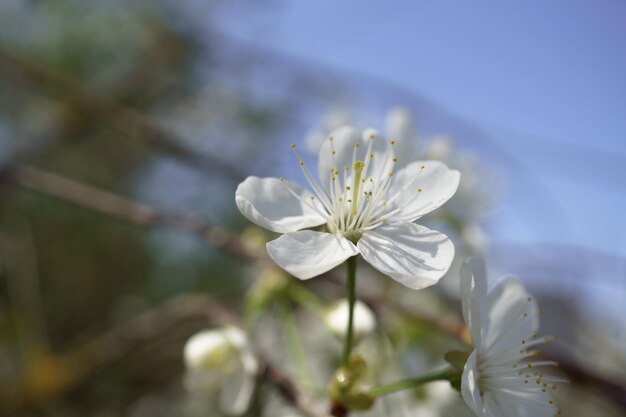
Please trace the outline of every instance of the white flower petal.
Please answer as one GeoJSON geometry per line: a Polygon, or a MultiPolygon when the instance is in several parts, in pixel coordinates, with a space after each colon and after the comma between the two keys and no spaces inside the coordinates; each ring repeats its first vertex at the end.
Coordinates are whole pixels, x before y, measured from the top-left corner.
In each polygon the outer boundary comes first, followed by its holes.
{"type": "Polygon", "coordinates": [[[339,107],[334,109],[333,109],[324,117],[319,126],[309,132],[305,138],[305,146],[308,152],[317,155],[322,145],[328,138],[329,133],[343,126],[353,125],[353,121],[350,113],[347,108],[339,107]]]}
{"type": "Polygon", "coordinates": [[[385,121],[385,131],[389,139],[398,140],[406,140],[408,141],[415,140],[417,136],[417,130],[412,115],[406,108],[400,107],[395,107],[387,113],[385,121]]]}
{"type": "Polygon", "coordinates": [[[385,122],[386,127],[385,132],[388,139],[396,141],[395,152],[398,159],[397,166],[403,166],[407,163],[417,154],[418,134],[412,115],[406,108],[397,107],[390,110],[387,114],[385,122]]]}
{"type": "Polygon", "coordinates": [[[446,273],[450,266],[454,256],[454,246],[447,236],[441,233],[413,223],[403,223],[382,226],[374,230],[365,232],[357,245],[365,260],[382,273],[412,289],[421,289],[434,284],[446,273]]]}
{"type": "Polygon", "coordinates": [[[464,319],[470,330],[473,344],[477,347],[481,342],[481,305],[484,304],[487,292],[487,281],[485,265],[482,259],[473,257],[464,261],[461,270],[461,288],[460,292],[462,300],[463,314],[464,319]]]}
{"type": "Polygon", "coordinates": [[[185,364],[188,369],[204,369],[208,357],[218,351],[226,349],[229,343],[224,333],[221,329],[213,329],[199,332],[195,334],[185,343],[183,355],[185,364]]]}
{"type": "Polygon", "coordinates": [[[307,230],[286,234],[268,243],[267,248],[270,257],[282,268],[299,279],[308,279],[324,273],[337,266],[349,258],[359,253],[357,247],[351,242],[341,235],[307,230]]]}
{"type": "Polygon", "coordinates": [[[371,128],[364,131],[362,135],[362,146],[366,149],[371,150],[368,156],[365,151],[361,153],[361,157],[368,167],[364,175],[377,181],[386,176],[395,168],[391,158],[396,154],[395,146],[389,148],[389,141],[385,139],[381,133],[371,128]]]}
{"type": "Polygon", "coordinates": [[[343,171],[347,166],[351,171],[352,167],[353,152],[356,144],[361,142],[358,131],[351,127],[345,126],[333,131],[321,146],[318,156],[318,172],[321,184],[325,191],[329,189],[331,173],[331,169],[338,169],[343,176],[343,171]]]}
{"type": "Polygon", "coordinates": [[[239,371],[225,378],[222,383],[219,401],[220,401],[220,409],[225,413],[231,415],[242,415],[247,411],[255,388],[255,375],[239,371]]]}
{"type": "Polygon", "coordinates": [[[519,345],[523,339],[527,341],[537,333],[539,325],[539,308],[534,298],[530,296],[520,281],[513,277],[507,277],[496,284],[482,300],[482,308],[481,317],[483,330],[482,335],[482,349],[489,350],[492,355],[512,346],[519,345]]]}
{"type": "Polygon", "coordinates": [[[283,233],[296,231],[305,228],[317,226],[326,223],[325,219],[306,203],[304,201],[309,202],[319,208],[320,206],[317,200],[310,200],[312,194],[299,184],[288,181],[282,181],[276,178],[262,178],[250,176],[237,187],[236,194],[236,203],[241,213],[252,222],[262,227],[275,232],[283,233]],[[298,199],[290,192],[289,188],[302,198],[298,199]]]}
{"type": "Polygon", "coordinates": [[[438,161],[429,160],[425,161],[414,161],[394,174],[394,179],[390,191],[390,195],[400,192],[393,205],[397,207],[404,207],[401,211],[388,220],[396,222],[405,221],[413,221],[441,206],[453,196],[459,186],[460,175],[458,171],[449,169],[446,165],[438,161]]]}
{"type": "Polygon", "coordinates": [[[463,371],[461,383],[461,390],[462,396],[465,402],[477,416],[484,416],[483,407],[478,380],[479,380],[479,372],[477,364],[477,351],[475,350],[470,354],[463,371]]]}
{"type": "Polygon", "coordinates": [[[246,333],[238,327],[232,326],[227,326],[222,331],[224,336],[233,347],[237,349],[239,358],[244,372],[250,374],[257,374],[259,366],[257,358],[254,354],[253,349],[246,333]]]}

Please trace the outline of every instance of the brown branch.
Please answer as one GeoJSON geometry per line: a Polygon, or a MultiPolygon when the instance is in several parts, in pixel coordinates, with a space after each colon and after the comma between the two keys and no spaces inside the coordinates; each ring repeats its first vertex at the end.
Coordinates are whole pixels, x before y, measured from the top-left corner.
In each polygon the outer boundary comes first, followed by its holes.
{"type": "Polygon", "coordinates": [[[145,228],[158,227],[166,227],[173,228],[196,234],[226,253],[238,259],[248,262],[260,258],[249,252],[234,233],[218,227],[209,225],[195,216],[188,214],[177,214],[158,211],[148,206],[95,187],[55,174],[46,172],[30,166],[16,165],[5,171],[4,176],[19,186],[32,191],[52,196],[145,228]]]}
{"type": "MultiPolygon", "coordinates": [[[[45,365],[53,367],[57,376],[56,383],[43,389],[39,386],[32,387],[27,379],[13,387],[8,397],[0,399],[9,412],[31,407],[59,396],[82,385],[104,367],[121,359],[141,345],[149,342],[170,329],[184,321],[195,318],[205,319],[209,325],[220,326],[239,323],[241,319],[211,296],[197,294],[187,294],[178,296],[128,321],[123,323],[79,346],[66,352],[53,356],[54,360],[45,365]]],[[[311,417],[328,417],[316,408],[313,400],[300,390],[287,375],[266,360],[261,360],[264,364],[259,376],[265,381],[273,385],[286,401],[303,413],[311,417]]]]}
{"type": "Polygon", "coordinates": [[[311,417],[330,417],[329,415],[318,410],[315,406],[315,404],[312,399],[300,391],[287,375],[285,374],[277,368],[266,363],[261,376],[268,382],[275,386],[280,394],[291,404],[301,411],[311,417]]]}
{"type": "Polygon", "coordinates": [[[74,103],[73,109],[86,117],[97,120],[129,138],[145,142],[175,158],[183,161],[196,168],[209,173],[220,173],[235,181],[241,181],[245,176],[240,170],[218,158],[204,153],[198,153],[190,150],[183,145],[183,140],[175,134],[155,125],[149,118],[134,110],[97,94],[81,86],[69,78],[39,66],[28,60],[4,49],[0,49],[0,73],[12,82],[29,85],[57,96],[74,103]]]}

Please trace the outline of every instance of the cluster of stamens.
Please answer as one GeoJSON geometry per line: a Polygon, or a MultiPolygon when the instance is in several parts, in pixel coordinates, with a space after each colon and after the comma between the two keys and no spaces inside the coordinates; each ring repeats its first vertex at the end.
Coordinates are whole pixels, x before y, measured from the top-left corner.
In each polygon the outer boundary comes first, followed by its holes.
{"type": "MultiPolygon", "coordinates": [[[[355,143],[351,164],[340,167],[335,158],[336,154],[333,137],[329,136],[331,157],[335,164],[329,171],[329,186],[325,189],[311,173],[298,152],[295,144],[291,145],[304,175],[316,196],[310,196],[308,201],[296,193],[285,183],[292,194],[323,217],[326,221],[328,230],[333,233],[340,233],[352,240],[358,240],[363,232],[380,226],[417,199],[422,190],[416,187],[414,196],[399,204],[395,204],[397,199],[411,187],[415,186],[417,178],[413,178],[392,194],[390,192],[395,167],[398,159],[394,151],[395,141],[391,140],[387,145],[386,150],[381,156],[376,154],[371,150],[376,137],[373,133],[369,138],[366,152],[360,157],[361,144],[355,143]],[[374,158],[382,158],[382,165],[378,167],[373,166],[374,158]],[[315,204],[316,199],[321,204],[315,204]]],[[[420,171],[426,168],[422,165],[420,171]]]]}
{"type": "MultiPolygon", "coordinates": [[[[479,377],[478,384],[482,395],[485,391],[500,391],[504,390],[514,395],[522,395],[526,393],[543,394],[543,405],[554,409],[554,416],[561,416],[561,412],[548,392],[557,390],[557,383],[566,382],[566,380],[556,376],[543,374],[540,369],[547,366],[558,366],[557,362],[552,361],[528,360],[539,355],[539,351],[531,348],[543,344],[548,345],[554,341],[555,337],[540,337],[534,333],[530,340],[521,339],[518,345],[510,346],[499,354],[495,354],[494,349],[488,349],[484,352],[480,352],[478,359],[479,367],[479,377]],[[484,360],[483,356],[491,355],[488,360],[484,360]]],[[[515,325],[510,326],[494,340],[490,347],[494,346],[500,341],[508,336],[515,329],[515,325]]],[[[517,320],[528,320],[529,314],[525,312],[519,316],[517,320]]],[[[528,302],[533,301],[530,296],[528,302]]]]}

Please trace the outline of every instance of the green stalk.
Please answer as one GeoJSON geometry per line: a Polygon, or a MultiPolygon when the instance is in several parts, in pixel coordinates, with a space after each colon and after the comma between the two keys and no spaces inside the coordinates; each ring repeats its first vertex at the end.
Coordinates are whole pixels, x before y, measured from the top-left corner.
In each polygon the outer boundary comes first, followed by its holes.
{"type": "Polygon", "coordinates": [[[439,380],[449,380],[459,373],[451,369],[445,369],[447,370],[440,371],[425,375],[420,377],[402,380],[389,384],[376,387],[370,390],[369,394],[374,397],[386,395],[400,391],[415,388],[427,383],[439,380]]]}
{"type": "Polygon", "coordinates": [[[346,336],[344,343],[342,358],[342,365],[347,368],[348,365],[353,343],[353,331],[354,311],[354,307],[356,299],[356,275],[357,257],[353,256],[347,260],[347,287],[349,307],[349,312],[346,336]]]}
{"type": "Polygon", "coordinates": [[[294,312],[289,310],[288,306],[283,301],[276,304],[276,311],[277,311],[283,332],[285,344],[289,358],[293,365],[295,374],[300,386],[312,386],[312,381],[307,364],[305,350],[299,335],[298,326],[296,322],[294,312]]]}

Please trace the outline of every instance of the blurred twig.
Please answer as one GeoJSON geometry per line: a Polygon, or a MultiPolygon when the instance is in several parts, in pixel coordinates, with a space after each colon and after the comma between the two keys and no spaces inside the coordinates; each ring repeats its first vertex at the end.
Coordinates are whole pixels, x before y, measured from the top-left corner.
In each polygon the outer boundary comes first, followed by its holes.
{"type": "Polygon", "coordinates": [[[221,250],[238,259],[246,261],[252,261],[258,257],[247,250],[241,243],[237,236],[231,232],[218,227],[209,225],[191,214],[178,214],[161,212],[148,206],[117,195],[56,174],[46,172],[30,166],[17,165],[6,170],[4,175],[14,183],[26,189],[55,197],[142,227],[167,227],[174,228],[197,234],[221,250]]]}
{"type": "Polygon", "coordinates": [[[126,136],[130,138],[143,141],[152,145],[171,156],[181,160],[193,167],[211,173],[220,173],[236,182],[243,179],[245,175],[233,166],[216,157],[203,153],[198,153],[188,149],[182,144],[183,140],[173,133],[164,130],[142,114],[113,100],[101,96],[87,89],[70,79],[60,74],[55,73],[11,52],[0,48],[0,74],[15,83],[29,85],[75,103],[74,110],[81,113],[85,116],[99,121],[126,136]]]}
{"type": "MultiPolygon", "coordinates": [[[[53,369],[58,373],[63,374],[62,384],[57,383],[44,389],[40,386],[36,386],[34,391],[31,390],[32,385],[25,381],[13,390],[8,398],[1,398],[3,403],[10,409],[17,410],[34,405],[58,396],[79,386],[104,367],[121,359],[140,345],[150,341],[160,334],[185,320],[196,318],[206,319],[210,325],[217,326],[240,323],[239,317],[221,304],[215,299],[207,295],[189,294],[178,296],[167,302],[137,316],[98,336],[70,351],[54,356],[53,369]]],[[[312,399],[298,389],[288,376],[264,359],[261,378],[275,387],[285,399],[300,411],[312,417],[325,417],[325,415],[317,410],[312,399]]]]}
{"type": "Polygon", "coordinates": [[[312,399],[301,392],[289,377],[277,368],[266,363],[262,375],[266,380],[276,387],[283,397],[298,409],[311,417],[328,417],[328,415],[318,410],[317,409],[312,399]]]}

